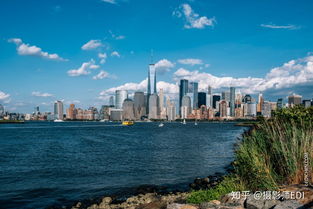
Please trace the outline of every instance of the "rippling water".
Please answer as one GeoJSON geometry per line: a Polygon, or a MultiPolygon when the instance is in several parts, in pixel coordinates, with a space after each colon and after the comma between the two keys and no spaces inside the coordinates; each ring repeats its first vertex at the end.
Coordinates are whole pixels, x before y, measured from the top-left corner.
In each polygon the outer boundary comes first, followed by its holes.
{"type": "Polygon", "coordinates": [[[184,124],[176,123],[165,123],[164,127],[160,128],[157,123],[137,123],[132,127],[121,126],[115,123],[83,122],[67,122],[61,123],[34,122],[22,124],[0,124],[0,208],[43,208],[53,205],[69,204],[76,200],[80,200],[98,196],[111,194],[127,188],[148,184],[186,187],[195,177],[202,177],[219,172],[224,172],[224,168],[233,160],[233,145],[244,130],[244,127],[237,127],[232,123],[198,123],[198,127],[191,123],[184,124]]]}

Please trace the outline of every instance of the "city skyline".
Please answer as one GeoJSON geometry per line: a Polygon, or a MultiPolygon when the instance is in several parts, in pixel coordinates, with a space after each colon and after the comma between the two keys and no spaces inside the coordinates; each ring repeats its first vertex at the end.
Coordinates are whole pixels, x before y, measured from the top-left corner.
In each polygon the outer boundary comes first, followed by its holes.
{"type": "Polygon", "coordinates": [[[208,84],[212,87],[214,93],[221,92],[232,86],[244,94],[258,95],[261,91],[267,100],[275,101],[279,98],[285,98],[294,93],[299,94],[308,99],[313,98],[313,58],[311,54],[313,46],[311,39],[313,32],[310,9],[312,5],[311,1],[290,2],[275,2],[251,3],[244,1],[237,3],[230,2],[227,8],[217,1],[180,1],[162,2],[152,1],[148,3],[141,1],[114,1],[110,3],[100,0],[90,1],[80,0],[75,3],[80,4],[79,8],[74,7],[74,1],[62,1],[36,2],[36,9],[28,2],[2,1],[0,11],[6,21],[0,22],[3,32],[0,37],[0,70],[3,77],[0,87],[0,102],[8,111],[29,113],[38,105],[42,111],[53,111],[54,100],[63,100],[66,108],[72,103],[85,108],[92,106],[99,107],[104,104],[109,104],[110,96],[114,95],[116,90],[128,90],[131,95],[136,91],[147,92],[147,70],[150,63],[150,50],[154,51],[153,58],[157,72],[157,91],[162,88],[164,92],[178,103],[179,88],[178,84],[182,78],[199,84],[199,92],[206,91],[208,84]],[[242,13],[232,16],[230,8],[242,13]],[[124,22],[125,18],[129,21],[131,26],[124,22]]]}

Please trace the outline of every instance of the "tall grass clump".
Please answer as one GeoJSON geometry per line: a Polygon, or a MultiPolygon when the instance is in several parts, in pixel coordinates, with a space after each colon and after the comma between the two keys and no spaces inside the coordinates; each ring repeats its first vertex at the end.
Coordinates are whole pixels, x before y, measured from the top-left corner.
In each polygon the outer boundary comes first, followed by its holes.
{"type": "Polygon", "coordinates": [[[235,172],[225,178],[217,187],[206,190],[194,191],[189,195],[187,201],[191,203],[198,203],[218,199],[225,194],[235,191],[239,191],[250,190],[248,191],[273,190],[278,189],[279,186],[287,184],[300,184],[307,183],[313,186],[313,177],[312,173],[313,169],[313,107],[307,108],[301,106],[297,106],[293,108],[287,108],[275,111],[271,119],[261,119],[254,127],[251,131],[244,135],[242,140],[235,151],[235,159],[233,163],[235,172]],[[305,182],[305,172],[310,175],[308,178],[309,182],[305,182]],[[308,164],[305,165],[305,155],[308,157],[308,164]],[[308,168],[308,172],[305,171],[305,166],[308,168]]]}
{"type": "MultiPolygon", "coordinates": [[[[304,156],[306,152],[309,157],[309,163],[308,167],[312,171],[313,165],[312,161],[313,157],[313,108],[306,108],[299,106],[298,107],[283,109],[275,112],[272,118],[268,120],[261,120],[250,134],[244,137],[236,152],[235,168],[236,172],[247,187],[252,190],[269,189],[274,189],[283,184],[295,184],[304,183],[304,156]]],[[[310,177],[310,183],[312,183],[312,177],[310,177]]]]}

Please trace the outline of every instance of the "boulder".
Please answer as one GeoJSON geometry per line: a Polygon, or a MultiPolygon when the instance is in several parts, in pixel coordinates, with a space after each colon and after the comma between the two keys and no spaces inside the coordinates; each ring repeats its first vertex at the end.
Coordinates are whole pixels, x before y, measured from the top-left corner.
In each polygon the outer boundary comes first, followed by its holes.
{"type": "Polygon", "coordinates": [[[271,208],[276,205],[279,201],[277,200],[267,200],[259,199],[261,200],[255,199],[254,195],[250,195],[246,200],[245,205],[247,209],[267,209],[271,208]]]}
{"type": "Polygon", "coordinates": [[[301,208],[302,205],[298,202],[295,200],[286,200],[284,201],[283,201],[276,205],[273,209],[294,209],[301,208]]]}

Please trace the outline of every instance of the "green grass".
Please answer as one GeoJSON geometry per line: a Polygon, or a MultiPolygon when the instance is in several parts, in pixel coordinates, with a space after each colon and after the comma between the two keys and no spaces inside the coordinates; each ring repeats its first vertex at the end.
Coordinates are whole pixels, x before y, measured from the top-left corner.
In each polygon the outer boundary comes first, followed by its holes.
{"type": "MultiPolygon", "coordinates": [[[[302,107],[296,107],[277,111],[272,119],[259,121],[254,130],[248,135],[244,136],[242,141],[235,151],[235,162],[234,160],[235,173],[227,177],[215,188],[199,191],[195,191],[191,193],[187,201],[191,203],[198,203],[215,199],[219,199],[223,195],[232,191],[240,191],[247,190],[251,191],[262,190],[272,190],[277,189],[279,185],[286,184],[298,184],[304,182],[304,153],[308,153],[309,157],[309,168],[313,171],[313,107],[306,109],[302,107]]],[[[310,183],[312,184],[313,180],[311,175],[310,183]]]]}

